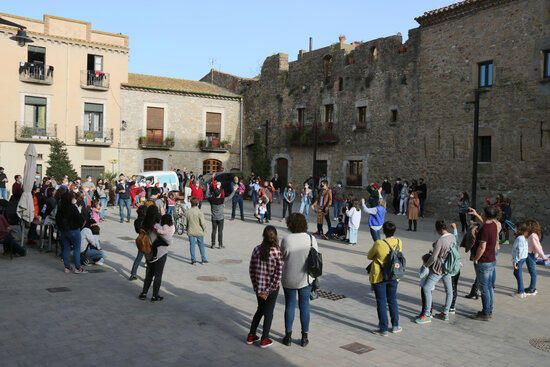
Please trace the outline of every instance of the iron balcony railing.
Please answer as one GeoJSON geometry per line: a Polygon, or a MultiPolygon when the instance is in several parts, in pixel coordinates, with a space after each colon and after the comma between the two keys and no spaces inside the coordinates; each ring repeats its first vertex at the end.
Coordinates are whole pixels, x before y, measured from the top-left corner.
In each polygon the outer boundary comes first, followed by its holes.
{"type": "Polygon", "coordinates": [[[85,89],[100,90],[108,90],[110,83],[110,74],[105,72],[89,70],[81,70],[81,87],[85,89]]]}
{"type": "Polygon", "coordinates": [[[103,129],[99,131],[91,131],[82,129],[76,126],[76,143],[80,145],[109,146],[113,144],[114,129],[103,129]]]}
{"type": "Polygon", "coordinates": [[[24,82],[50,85],[53,84],[54,67],[40,62],[20,62],[19,67],[19,79],[24,82]]]}
{"type": "Polygon", "coordinates": [[[139,137],[138,142],[139,147],[143,149],[156,149],[167,150],[173,148],[175,144],[175,131],[165,131],[160,135],[148,133],[145,131],[143,131],[141,136],[139,137]]]}
{"type": "Polygon", "coordinates": [[[39,127],[36,123],[28,122],[16,121],[14,125],[15,127],[15,140],[21,142],[49,143],[49,141],[57,137],[57,125],[49,123],[45,123],[45,127],[39,127]]]}

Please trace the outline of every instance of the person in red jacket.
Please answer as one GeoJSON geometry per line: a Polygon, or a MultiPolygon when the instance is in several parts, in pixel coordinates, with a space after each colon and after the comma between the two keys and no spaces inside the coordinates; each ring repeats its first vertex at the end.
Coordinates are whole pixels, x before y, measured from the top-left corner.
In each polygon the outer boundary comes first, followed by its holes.
{"type": "Polygon", "coordinates": [[[202,207],[202,201],[204,200],[204,196],[203,189],[200,184],[200,180],[195,179],[190,182],[189,188],[190,186],[191,190],[191,195],[192,197],[196,197],[199,201],[198,205],[199,209],[202,207]]]}

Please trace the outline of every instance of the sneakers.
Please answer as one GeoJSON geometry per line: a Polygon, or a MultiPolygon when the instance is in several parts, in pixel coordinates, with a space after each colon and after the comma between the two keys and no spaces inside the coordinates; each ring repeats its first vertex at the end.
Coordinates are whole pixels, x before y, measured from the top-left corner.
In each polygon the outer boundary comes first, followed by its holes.
{"type": "Polygon", "coordinates": [[[158,302],[162,301],[164,297],[160,296],[154,296],[151,298],[151,302],[158,302]]]}
{"type": "Polygon", "coordinates": [[[64,274],[65,272],[67,274],[72,272],[71,268],[66,268],[65,266],[64,270],[64,274]]]}
{"type": "Polygon", "coordinates": [[[399,333],[402,332],[403,328],[402,330],[402,327],[398,326],[397,327],[393,327],[391,330],[391,332],[395,334],[395,333],[399,333]]]}
{"type": "Polygon", "coordinates": [[[138,279],[137,275],[129,275],[131,276],[127,279],[130,281],[136,280],[138,279]]]}
{"type": "Polygon", "coordinates": [[[383,331],[378,329],[376,330],[372,330],[372,333],[376,335],[384,337],[388,336],[388,332],[387,331],[383,331]]]}
{"type": "Polygon", "coordinates": [[[96,264],[94,265],[100,265],[100,266],[104,265],[104,259],[102,258],[94,263],[96,264]]]}
{"type": "Polygon", "coordinates": [[[449,313],[450,314],[455,314],[456,312],[455,308],[450,308],[449,313]]]}
{"type": "Polygon", "coordinates": [[[426,316],[428,315],[423,314],[415,320],[416,323],[421,325],[424,324],[431,323],[431,316],[426,316]]]}
{"type": "Polygon", "coordinates": [[[537,295],[537,290],[535,289],[528,289],[524,291],[527,296],[533,296],[537,295]]]}
{"type": "Polygon", "coordinates": [[[76,274],[80,274],[87,273],[86,269],[85,271],[84,268],[81,267],[77,269],[74,269],[74,273],[76,274]]]}
{"type": "Polygon", "coordinates": [[[260,343],[260,348],[267,348],[273,345],[273,340],[272,340],[268,338],[264,338],[266,339],[262,339],[260,343]]]}
{"type": "Polygon", "coordinates": [[[441,312],[434,316],[434,317],[441,320],[445,321],[449,321],[449,315],[443,312],[441,312]]]}
{"type": "Polygon", "coordinates": [[[256,335],[250,334],[247,336],[246,343],[246,344],[251,345],[254,343],[259,341],[261,339],[256,335]]]}
{"type": "Polygon", "coordinates": [[[527,297],[526,293],[516,293],[514,296],[518,298],[523,299],[527,297]]]}
{"type": "Polygon", "coordinates": [[[472,317],[473,319],[481,321],[489,321],[491,319],[491,315],[488,315],[486,314],[481,311],[480,311],[472,317]]]}
{"type": "Polygon", "coordinates": [[[138,297],[138,299],[143,300],[145,300],[147,296],[147,294],[145,293],[140,293],[138,297]]]}

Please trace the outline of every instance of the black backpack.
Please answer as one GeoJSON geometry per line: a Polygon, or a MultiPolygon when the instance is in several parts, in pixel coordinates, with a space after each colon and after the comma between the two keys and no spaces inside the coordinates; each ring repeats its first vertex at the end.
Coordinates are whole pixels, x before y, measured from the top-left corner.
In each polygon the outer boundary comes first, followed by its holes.
{"type": "Polygon", "coordinates": [[[322,258],[322,254],[317,251],[312,245],[312,237],[313,236],[309,235],[310,239],[310,248],[308,256],[306,262],[307,274],[313,278],[317,278],[322,275],[323,262],[322,258]]]}

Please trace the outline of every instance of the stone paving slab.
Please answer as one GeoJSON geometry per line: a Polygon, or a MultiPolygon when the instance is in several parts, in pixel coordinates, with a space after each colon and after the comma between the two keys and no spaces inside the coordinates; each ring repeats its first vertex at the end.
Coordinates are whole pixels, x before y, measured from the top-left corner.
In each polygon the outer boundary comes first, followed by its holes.
{"type": "MultiPolygon", "coordinates": [[[[162,290],[165,300],[155,304],[137,299],[143,282],[126,280],[136,252],[133,242],[118,237],[134,237],[133,225],[118,223],[116,211],[110,208],[109,220],[102,228],[102,238],[108,257],[103,273],[64,274],[62,263],[52,255],[31,249],[27,258],[0,259],[0,305],[0,361],[2,366],[56,366],[70,364],[84,366],[144,366],[154,364],[173,366],[228,366],[232,365],[301,366],[462,366],[473,363],[485,366],[543,366],[550,356],[528,344],[531,338],[550,336],[547,311],[550,298],[549,269],[539,268],[539,295],[522,300],[512,297],[515,287],[510,258],[510,246],[504,246],[498,262],[494,321],[480,322],[469,319],[470,315],[480,309],[480,302],[464,298],[475,275],[471,263],[465,261],[460,283],[456,315],[447,323],[436,320],[429,325],[419,326],[413,321],[420,308],[419,288],[416,272],[422,255],[436,238],[431,219],[422,220],[417,233],[405,232],[405,218],[390,216],[398,225],[409,267],[407,275],[400,283],[398,293],[402,333],[381,338],[369,333],[377,324],[375,303],[365,270],[366,254],[372,243],[365,224],[360,230],[358,247],[350,247],[334,241],[319,241],[325,262],[325,273],[321,281],[322,289],[347,296],[337,302],[321,298],[311,303],[310,345],[305,349],[294,343],[289,349],[278,342],[284,332],[284,298],[281,290],[275,312],[272,336],[277,342],[268,350],[247,346],[244,342],[256,304],[248,276],[248,260],[253,247],[259,243],[263,226],[256,223],[247,214],[247,221],[227,221],[224,234],[226,249],[207,249],[208,265],[189,265],[188,239],[177,235],[166,265],[162,290]],[[367,353],[355,354],[339,347],[356,342],[375,349],[367,353]],[[221,282],[198,281],[197,276],[219,276],[228,279],[221,282]],[[68,287],[70,292],[50,293],[45,288],[68,287]],[[223,260],[243,260],[239,264],[223,260]]],[[[439,285],[434,293],[435,309],[444,301],[443,287],[439,285]]],[[[299,338],[299,319],[297,311],[294,329],[294,338],[299,338]]],[[[272,223],[284,234],[283,223],[276,219],[272,223]]],[[[138,275],[143,278],[146,269],[141,266],[138,275]]],[[[310,230],[315,230],[315,224],[310,222],[310,230]]],[[[206,204],[202,211],[210,212],[206,204]]],[[[275,206],[274,215],[281,209],[275,206]]]]}

